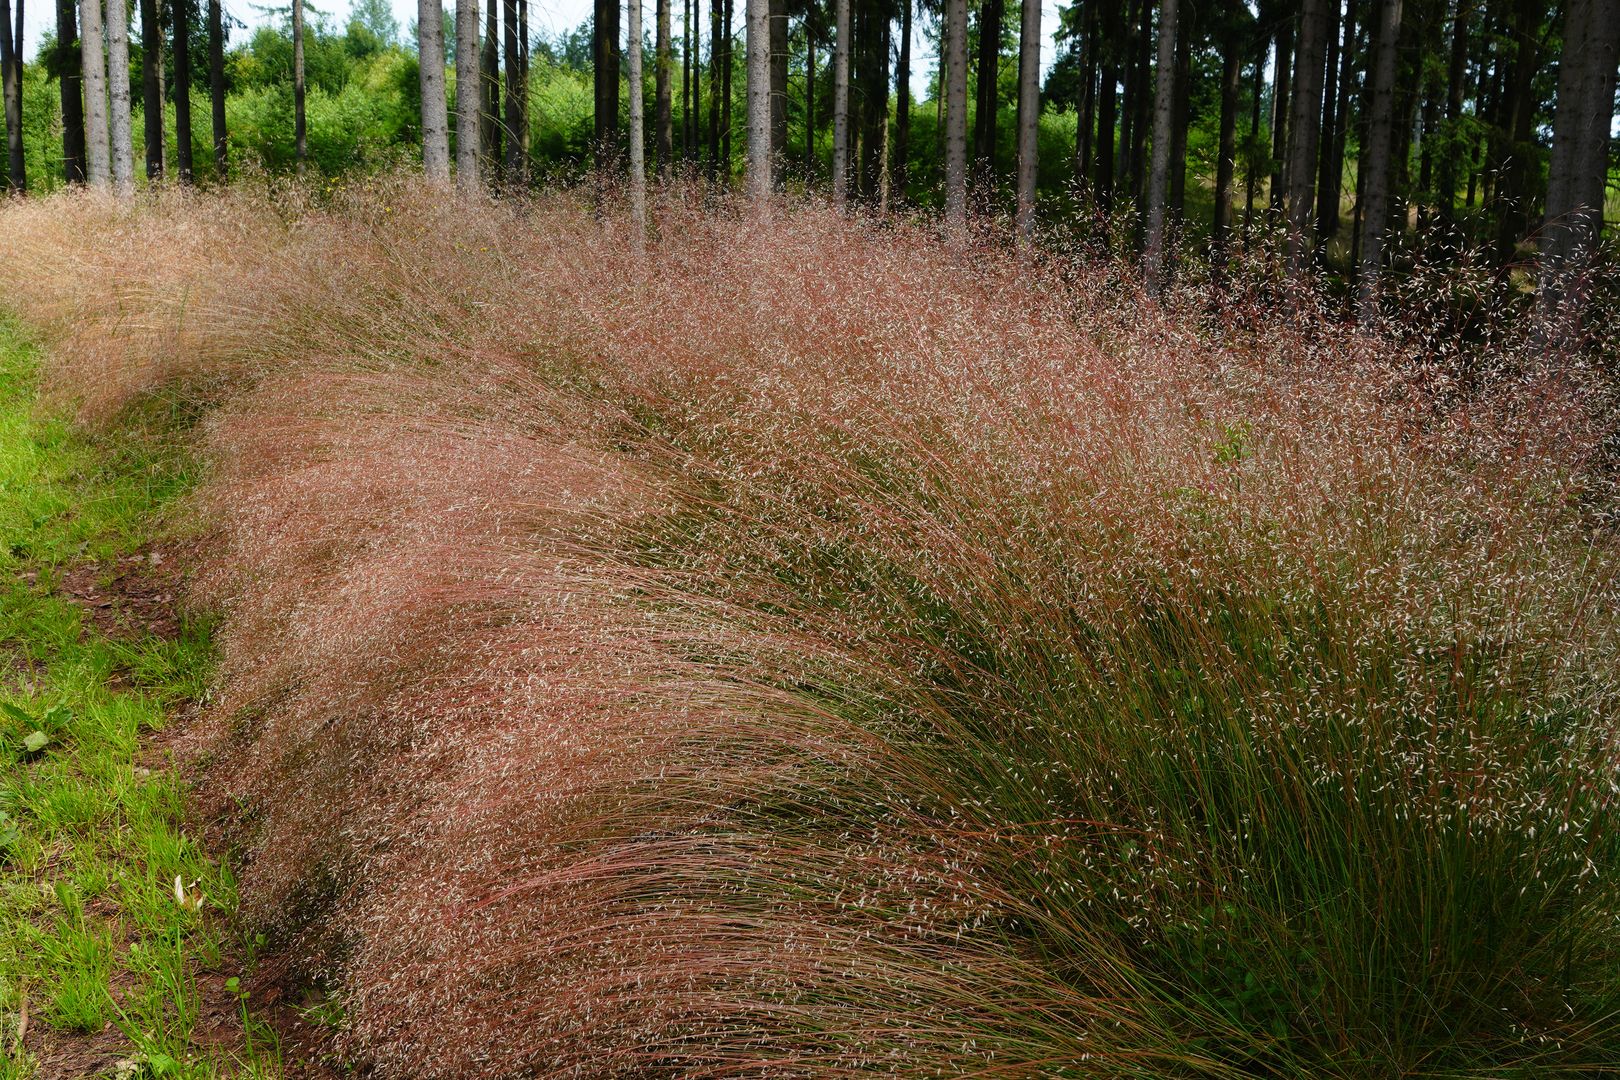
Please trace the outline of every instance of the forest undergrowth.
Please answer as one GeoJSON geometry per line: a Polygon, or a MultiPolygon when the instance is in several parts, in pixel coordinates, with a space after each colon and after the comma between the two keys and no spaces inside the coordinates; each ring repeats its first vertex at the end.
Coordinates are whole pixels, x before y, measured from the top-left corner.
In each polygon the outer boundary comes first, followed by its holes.
{"type": "Polygon", "coordinates": [[[1148,302],[1128,265],[1084,251],[1007,249],[994,234],[945,245],[926,226],[845,219],[810,203],[764,219],[679,187],[658,192],[647,246],[573,192],[492,203],[389,178],[312,193],[294,187],[160,196],[129,207],[77,194],[0,207],[0,295],[48,344],[47,393],[92,429],[158,387],[207,411],[194,437],[205,475],[181,512],[190,529],[187,604],[220,620],[197,803],[240,845],[241,919],[343,1004],[344,1050],[384,1075],[1311,1077],[1602,1075],[1620,1067],[1620,870],[1611,358],[1617,336],[1604,315],[1550,349],[1503,289],[1460,270],[1410,286],[1388,327],[1358,331],[1260,254],[1217,277],[1190,262],[1161,303],[1148,302]]]}

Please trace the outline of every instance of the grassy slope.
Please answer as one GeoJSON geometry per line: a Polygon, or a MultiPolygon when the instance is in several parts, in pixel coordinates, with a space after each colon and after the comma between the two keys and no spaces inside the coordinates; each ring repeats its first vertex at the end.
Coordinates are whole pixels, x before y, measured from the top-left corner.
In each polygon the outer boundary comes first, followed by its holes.
{"type": "Polygon", "coordinates": [[[204,1033],[198,972],[220,972],[237,950],[225,917],[234,907],[234,881],[183,828],[184,784],[171,770],[143,768],[142,739],[164,727],[167,713],[202,694],[209,661],[207,629],[189,625],[172,641],[139,627],[114,639],[101,632],[63,588],[64,574],[75,565],[109,566],[152,540],[154,513],[188,485],[184,461],[164,440],[135,438],[116,452],[91,445],[61,421],[39,418],[33,406],[33,353],[14,325],[0,321],[0,1077],[77,1074],[87,1069],[156,1076],[274,1075],[280,1072],[274,1038],[254,1021],[204,1033]],[[184,883],[184,903],[176,898],[176,879],[184,883]]]}

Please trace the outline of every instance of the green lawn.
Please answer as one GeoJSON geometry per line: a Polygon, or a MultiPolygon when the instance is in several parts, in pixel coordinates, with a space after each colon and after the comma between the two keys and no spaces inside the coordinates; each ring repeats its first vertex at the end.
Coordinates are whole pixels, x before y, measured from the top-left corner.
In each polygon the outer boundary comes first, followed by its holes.
{"type": "Polygon", "coordinates": [[[0,319],[0,1077],[96,1075],[201,1077],[281,1075],[276,1036],[247,1011],[238,979],[252,952],[230,929],[236,883],[185,826],[185,784],[151,742],[174,713],[203,694],[211,661],[207,627],[181,622],[159,628],[121,616],[110,574],[136,575],[152,563],[156,512],[189,485],[186,459],[161,432],[173,429],[162,405],[149,405],[114,449],[94,443],[64,421],[42,416],[34,403],[35,352],[16,325],[0,319]]]}

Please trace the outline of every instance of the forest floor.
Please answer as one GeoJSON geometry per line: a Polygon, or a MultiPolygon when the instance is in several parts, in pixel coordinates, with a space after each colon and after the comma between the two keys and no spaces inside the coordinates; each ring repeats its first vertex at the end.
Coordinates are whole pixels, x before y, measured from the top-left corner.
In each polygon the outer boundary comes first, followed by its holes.
{"type": "Polygon", "coordinates": [[[162,403],[148,403],[112,444],[93,440],[35,406],[35,353],[17,326],[0,319],[0,1078],[284,1076],[325,1072],[288,1059],[324,1025],[285,1004],[261,1011],[256,1005],[271,995],[252,979],[257,945],[234,930],[235,883],[227,862],[208,849],[202,825],[186,817],[187,780],[175,762],[173,739],[206,694],[212,651],[208,626],[177,613],[178,558],[166,549],[160,511],[191,485],[189,461],[173,437],[177,420],[162,403]]]}

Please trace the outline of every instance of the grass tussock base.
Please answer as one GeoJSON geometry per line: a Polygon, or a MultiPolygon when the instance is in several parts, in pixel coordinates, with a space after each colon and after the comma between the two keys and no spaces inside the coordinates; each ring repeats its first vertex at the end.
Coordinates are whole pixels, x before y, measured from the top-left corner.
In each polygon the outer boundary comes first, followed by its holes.
{"type": "Polygon", "coordinates": [[[223,614],[207,797],[238,822],[244,912],[344,995],[350,1048],[389,1075],[840,1075],[870,1073],[1111,1077],[1555,1076],[1620,1068],[1615,602],[1603,382],[1573,355],[1545,356],[1511,324],[1459,343],[1442,334],[1359,335],[1241,268],[1219,286],[1194,274],[1159,308],[1116,262],[940,245],[920,226],[877,228],[804,205],[758,223],[673,188],[661,194],[647,253],[564,194],[518,203],[459,202],[392,179],[311,203],[294,193],[167,196],[133,209],[71,196],[0,211],[0,283],[22,313],[53,337],[56,391],[93,419],[144,393],[207,399],[193,600],[223,614]]]}

